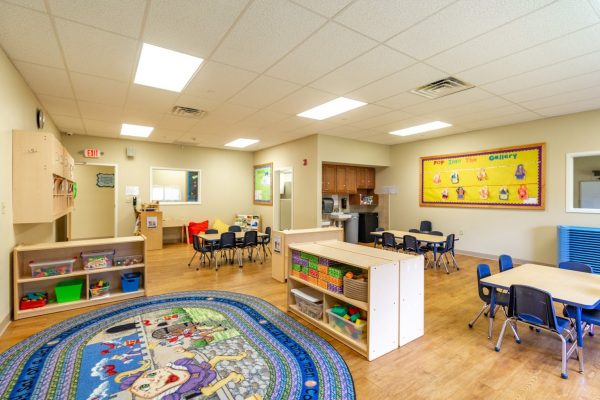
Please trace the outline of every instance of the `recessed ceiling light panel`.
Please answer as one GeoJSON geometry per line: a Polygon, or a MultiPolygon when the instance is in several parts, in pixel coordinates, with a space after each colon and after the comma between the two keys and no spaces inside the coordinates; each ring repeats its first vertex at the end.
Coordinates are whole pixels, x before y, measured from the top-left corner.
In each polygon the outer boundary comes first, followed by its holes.
{"type": "Polygon", "coordinates": [[[149,137],[155,127],[130,124],[122,123],[121,135],[124,136],[142,137],[146,138],[149,137]]]}
{"type": "Polygon", "coordinates": [[[228,147],[240,148],[244,148],[256,143],[260,140],[252,139],[239,138],[224,145],[228,147]]]}
{"type": "Polygon", "coordinates": [[[298,116],[318,120],[323,120],[331,117],[366,105],[368,103],[342,97],[340,97],[296,115],[298,116]]]}
{"type": "Polygon", "coordinates": [[[134,81],[134,83],[166,90],[177,92],[181,92],[199,67],[203,61],[203,59],[160,47],[144,43],[142,49],[134,81]]]}
{"type": "Polygon", "coordinates": [[[451,126],[451,124],[440,121],[436,121],[428,123],[411,127],[389,132],[391,134],[399,136],[407,136],[429,131],[445,128],[451,126]]]}

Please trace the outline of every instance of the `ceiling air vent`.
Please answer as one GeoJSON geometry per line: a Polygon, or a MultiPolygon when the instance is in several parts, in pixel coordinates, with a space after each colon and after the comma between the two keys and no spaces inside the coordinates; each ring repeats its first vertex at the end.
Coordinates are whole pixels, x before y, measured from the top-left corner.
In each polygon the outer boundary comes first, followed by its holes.
{"type": "Polygon", "coordinates": [[[171,111],[171,114],[177,116],[181,117],[185,117],[199,119],[205,116],[206,115],[206,111],[194,108],[181,106],[174,106],[171,111]]]}
{"type": "Polygon", "coordinates": [[[448,77],[443,79],[442,79],[417,88],[411,91],[413,93],[431,99],[435,99],[465,90],[475,87],[473,85],[465,82],[453,77],[448,77]]]}

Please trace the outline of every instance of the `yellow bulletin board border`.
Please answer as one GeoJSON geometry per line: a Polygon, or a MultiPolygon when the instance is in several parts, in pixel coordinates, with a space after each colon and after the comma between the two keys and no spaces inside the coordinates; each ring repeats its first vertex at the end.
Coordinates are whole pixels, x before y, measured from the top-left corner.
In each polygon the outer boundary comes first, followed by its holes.
{"type": "MultiPolygon", "coordinates": [[[[420,206],[444,207],[481,208],[496,208],[530,210],[545,210],[545,143],[532,144],[470,152],[420,157],[420,185],[419,200],[420,206]],[[461,201],[447,194],[445,199],[441,195],[433,199],[430,190],[426,192],[429,182],[429,177],[434,176],[442,171],[442,166],[448,167],[448,163],[455,163],[457,167],[451,169],[461,172],[459,165],[461,160],[473,160],[477,157],[485,156],[489,160],[493,159],[496,163],[494,168],[515,168],[519,163],[517,159],[520,152],[532,152],[536,153],[536,166],[527,168],[528,177],[533,176],[533,183],[528,183],[537,194],[537,198],[529,198],[520,202],[510,201],[503,201],[498,198],[494,200],[487,198],[477,201],[461,201]]],[[[446,187],[451,191],[458,190],[459,184],[440,185],[439,188],[446,187]]],[[[501,186],[506,182],[495,182],[490,178],[489,186],[501,186]]],[[[514,200],[516,193],[510,193],[514,200]]],[[[449,169],[444,169],[443,172],[447,173],[449,169]]],[[[484,177],[487,172],[483,171],[484,177]]],[[[469,190],[478,189],[473,187],[469,190]]]]}
{"type": "Polygon", "coordinates": [[[273,163],[262,164],[254,165],[253,186],[253,201],[255,205],[263,205],[272,206],[273,202],[273,163]],[[264,176],[268,176],[269,183],[263,182],[264,176]],[[260,180],[256,178],[260,176],[260,180]]]}

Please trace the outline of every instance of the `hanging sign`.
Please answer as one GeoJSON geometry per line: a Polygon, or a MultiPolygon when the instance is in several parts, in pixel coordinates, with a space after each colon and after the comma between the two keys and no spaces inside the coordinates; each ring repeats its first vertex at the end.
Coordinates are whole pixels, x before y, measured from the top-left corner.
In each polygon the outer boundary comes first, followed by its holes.
{"type": "Polygon", "coordinates": [[[97,173],[99,174],[96,174],[97,179],[96,184],[97,187],[105,187],[114,188],[114,174],[101,173],[97,173]]]}
{"type": "Polygon", "coordinates": [[[101,154],[100,150],[95,148],[87,148],[83,150],[83,156],[86,158],[99,158],[101,154]]]}

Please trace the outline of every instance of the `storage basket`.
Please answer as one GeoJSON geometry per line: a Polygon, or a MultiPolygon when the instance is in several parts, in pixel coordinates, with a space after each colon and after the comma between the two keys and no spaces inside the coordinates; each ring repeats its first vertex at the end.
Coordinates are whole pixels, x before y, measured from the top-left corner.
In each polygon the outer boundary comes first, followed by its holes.
{"type": "Polygon", "coordinates": [[[70,302],[80,300],[84,281],[83,279],[73,280],[63,281],[56,284],[55,289],[56,298],[58,303],[70,302]]]}
{"type": "Polygon", "coordinates": [[[356,279],[352,279],[345,277],[343,279],[343,292],[344,296],[361,301],[367,302],[368,298],[368,281],[364,281],[356,279]]]}
{"type": "Polygon", "coordinates": [[[126,256],[114,257],[113,261],[113,265],[116,266],[128,266],[136,264],[141,264],[143,261],[143,256],[141,255],[130,255],[126,256]]]}
{"type": "Polygon", "coordinates": [[[54,261],[40,262],[30,262],[29,265],[32,273],[32,277],[37,278],[42,277],[62,275],[72,273],[74,264],[77,258],[72,259],[67,259],[54,261]]]}
{"type": "Polygon", "coordinates": [[[330,327],[339,332],[351,338],[356,341],[364,341],[366,337],[366,328],[367,324],[358,325],[351,321],[339,316],[335,314],[330,309],[326,311],[328,316],[328,322],[330,327]]]}
{"type": "Polygon", "coordinates": [[[296,303],[300,311],[305,314],[312,318],[317,319],[322,319],[323,309],[322,298],[322,294],[318,291],[311,288],[296,288],[291,290],[296,300],[296,303]]]}
{"type": "Polygon", "coordinates": [[[101,287],[93,287],[98,283],[96,282],[92,283],[91,287],[89,289],[91,298],[96,298],[108,295],[109,293],[110,285],[108,281],[107,281],[105,286],[101,287]]]}
{"type": "Polygon", "coordinates": [[[113,259],[115,251],[113,250],[104,251],[81,253],[82,264],[84,269],[88,269],[107,268],[112,267],[113,263],[113,259]]]}
{"type": "Polygon", "coordinates": [[[121,288],[124,293],[138,291],[140,287],[141,273],[139,272],[135,272],[131,273],[127,273],[122,275],[121,280],[121,288]]]}

